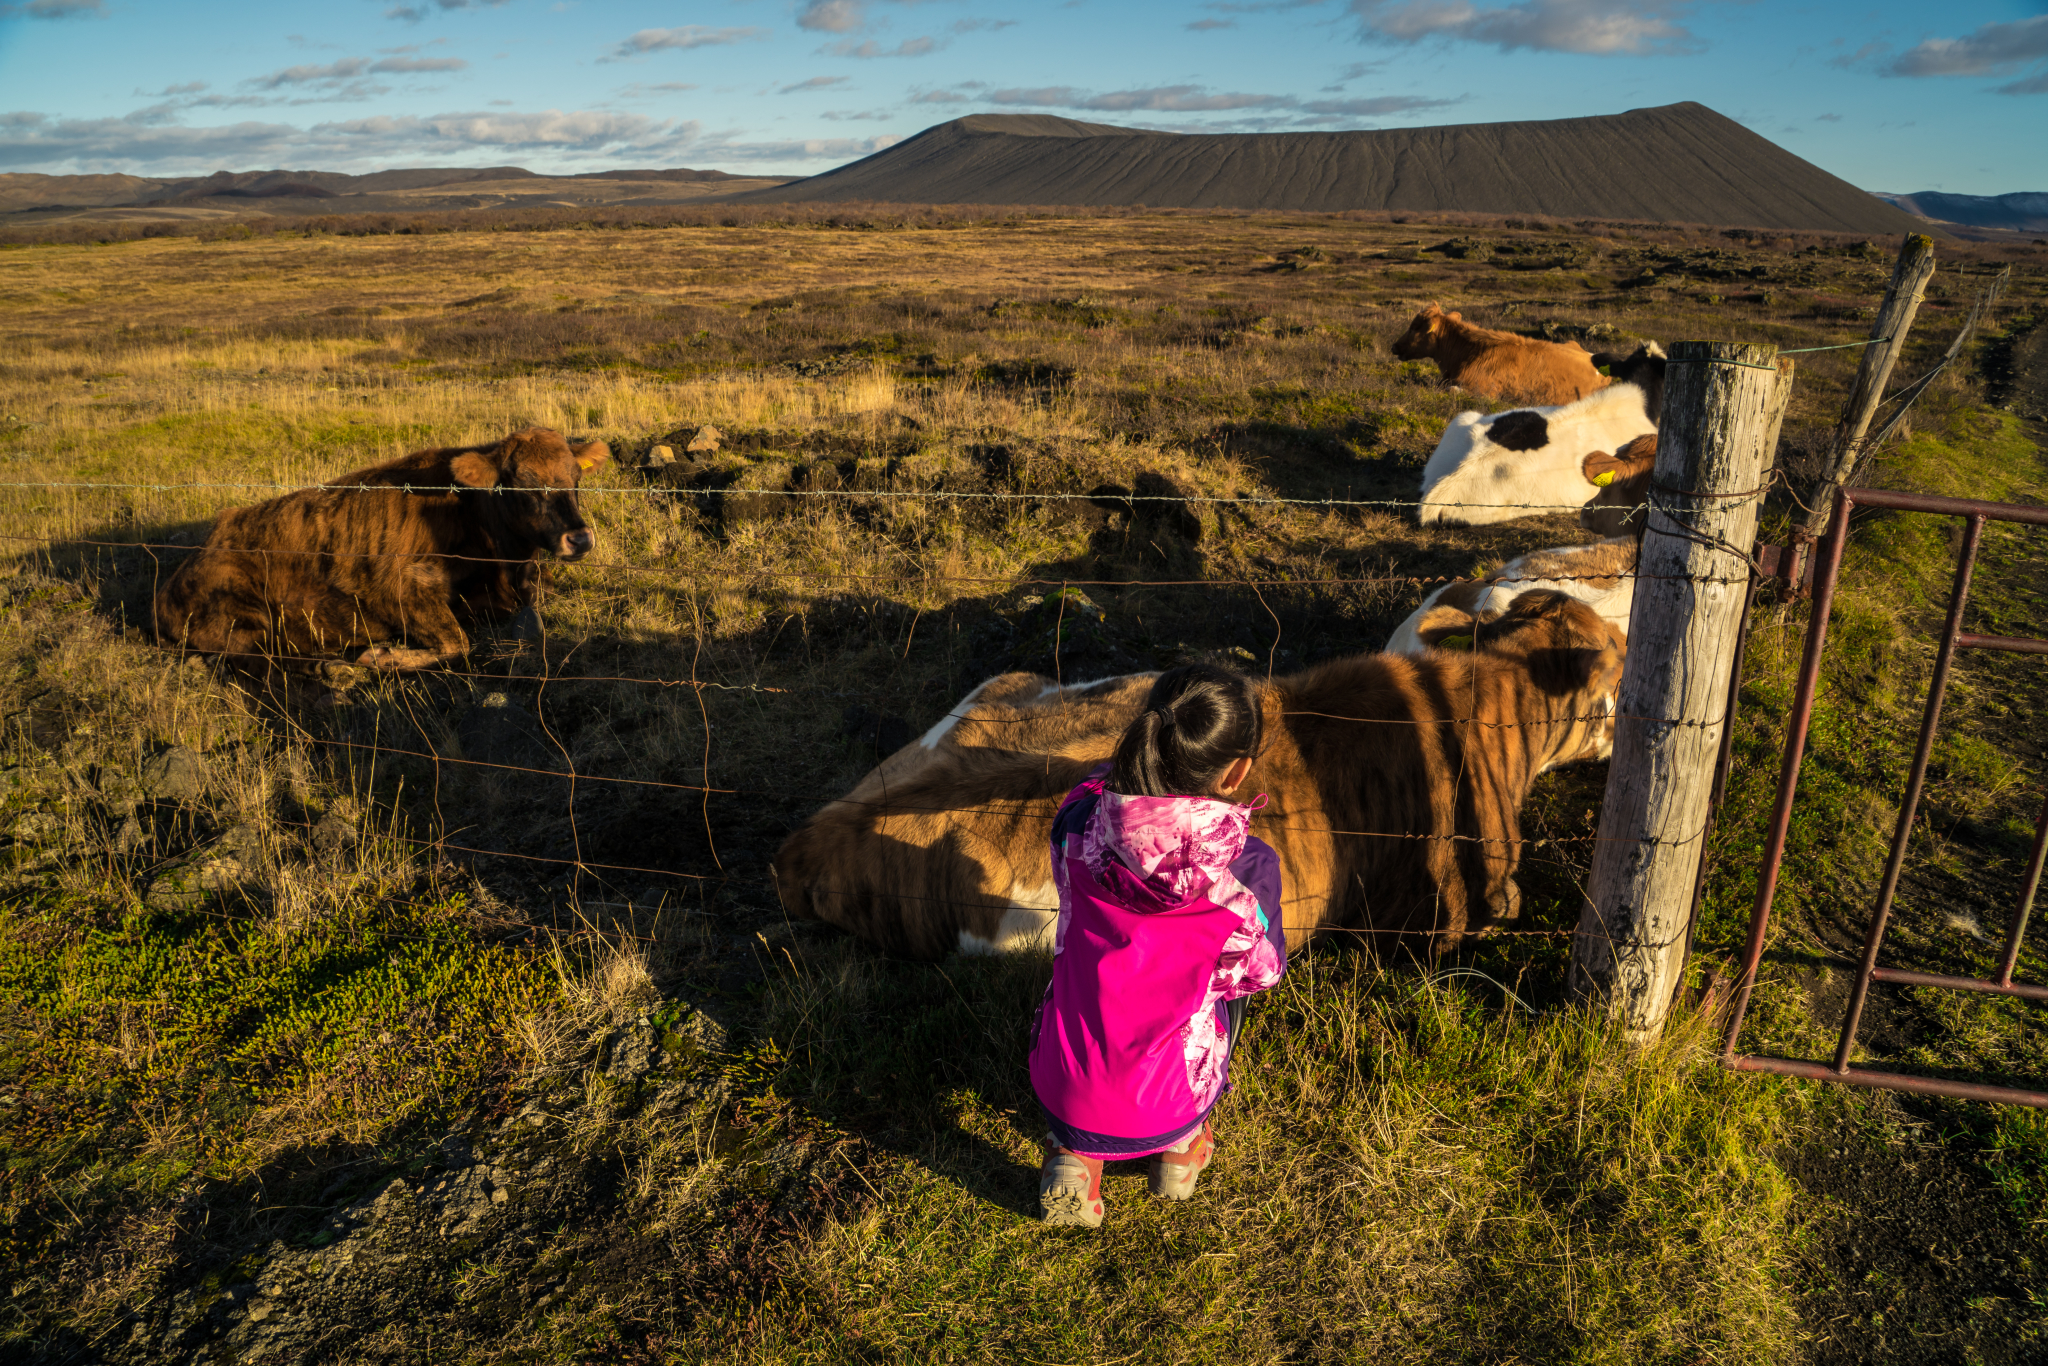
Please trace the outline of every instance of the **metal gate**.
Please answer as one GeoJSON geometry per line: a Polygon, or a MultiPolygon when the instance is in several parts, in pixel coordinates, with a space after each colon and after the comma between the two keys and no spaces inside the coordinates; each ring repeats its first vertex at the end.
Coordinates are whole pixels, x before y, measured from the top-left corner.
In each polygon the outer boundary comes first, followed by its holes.
{"type": "Polygon", "coordinates": [[[1882,967],[1877,962],[1920,800],[1952,663],[1958,649],[1986,649],[2048,655],[2048,640],[1975,635],[1960,628],[1984,526],[1992,520],[2048,526],[2048,509],[1869,489],[1843,489],[1838,496],[1830,529],[1818,547],[1810,620],[1750,929],[1727,1033],[1723,1061],[1732,1068],[1951,1097],[2048,1107],[2048,1091],[1948,1080],[1849,1065],[1863,1009],[1872,981],[1992,993],[2048,1002],[2048,987],[2011,980],[2048,853],[2048,804],[2041,812],[1996,978],[1957,977],[1882,967]],[[1854,507],[1883,508],[1964,518],[1965,526],[1943,632],[1898,821],[1832,1062],[1746,1055],[1735,1051],[1763,950],[1814,702],[1829,616],[1854,507]]]}

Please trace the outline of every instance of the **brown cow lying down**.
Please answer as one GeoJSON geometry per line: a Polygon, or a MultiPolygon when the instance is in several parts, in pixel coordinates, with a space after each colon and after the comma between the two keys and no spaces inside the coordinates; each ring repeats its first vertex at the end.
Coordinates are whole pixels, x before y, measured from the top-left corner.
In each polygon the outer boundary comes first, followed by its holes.
{"type": "MultiPolygon", "coordinates": [[[[1444,607],[1422,630],[1432,642],[1463,635],[1466,650],[1430,650],[1419,658],[1363,654],[1260,685],[1268,737],[1242,792],[1270,798],[1252,828],[1279,853],[1285,879],[1283,919],[1290,948],[1332,928],[1372,932],[1383,952],[1441,953],[1471,932],[1518,913],[1519,810],[1538,774],[1554,766],[1608,755],[1625,644],[1592,609],[1561,594],[1540,591],[1520,595],[1506,614],[1479,617],[1444,607]]],[[[1044,943],[1057,908],[1047,844],[1059,799],[1109,754],[1152,686],[1149,673],[1066,688],[1034,674],[1009,674],[983,683],[926,735],[891,756],[790,836],[776,856],[774,878],[789,913],[831,922],[894,953],[934,959],[953,951],[998,952],[1044,943]]]]}
{"type": "Polygon", "coordinates": [[[1562,405],[1607,386],[1610,381],[1597,370],[1594,357],[1575,343],[1550,343],[1466,323],[1459,312],[1446,312],[1434,302],[1416,316],[1407,332],[1392,344],[1393,355],[1404,360],[1435,359],[1445,381],[1478,395],[1526,404],[1562,405]]]}
{"type": "Polygon", "coordinates": [[[529,427],[489,446],[421,451],[258,504],[222,512],[200,552],[180,566],[154,599],[154,626],[160,639],[201,653],[281,658],[302,665],[361,649],[353,663],[387,670],[425,667],[462,656],[470,646],[461,622],[508,620],[532,604],[543,552],[574,561],[590,551],[595,538],[581,516],[577,490],[581,475],[610,457],[603,443],[569,444],[553,430],[529,427]]]}

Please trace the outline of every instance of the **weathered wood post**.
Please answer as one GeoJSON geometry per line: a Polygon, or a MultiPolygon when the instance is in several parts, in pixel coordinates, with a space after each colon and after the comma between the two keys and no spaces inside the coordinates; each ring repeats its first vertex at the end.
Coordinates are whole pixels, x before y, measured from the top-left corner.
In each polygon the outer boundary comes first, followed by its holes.
{"type": "Polygon", "coordinates": [[[1790,361],[1775,361],[1775,346],[1688,341],[1672,346],[1646,532],[1639,561],[1626,662],[1618,696],[1615,743],[1593,862],[1590,889],[1574,939],[1570,976],[1573,993],[1602,1003],[1640,1037],[1658,1030],[1678,986],[1736,644],[1742,630],[1751,555],[1774,437],[1790,394],[1790,361]]]}
{"type": "Polygon", "coordinates": [[[1809,506],[1803,522],[1804,530],[1816,538],[1825,532],[1838,490],[1850,480],[1863,454],[1864,440],[1887,383],[1915,319],[1926,288],[1937,268],[1932,238],[1922,234],[1910,234],[1904,239],[1884,298],[1871,329],[1872,344],[1863,347],[1861,363],[1831,444],[1829,470],[1807,496],[1809,506]]]}

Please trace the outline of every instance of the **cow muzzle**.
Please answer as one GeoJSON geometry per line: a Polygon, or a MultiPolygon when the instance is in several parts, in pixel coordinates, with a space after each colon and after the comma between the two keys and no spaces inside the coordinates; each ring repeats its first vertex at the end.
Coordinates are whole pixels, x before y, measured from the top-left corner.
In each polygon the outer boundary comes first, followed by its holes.
{"type": "Polygon", "coordinates": [[[595,544],[594,534],[588,528],[580,528],[562,534],[557,544],[556,553],[559,558],[565,560],[579,559],[593,549],[595,544]]]}

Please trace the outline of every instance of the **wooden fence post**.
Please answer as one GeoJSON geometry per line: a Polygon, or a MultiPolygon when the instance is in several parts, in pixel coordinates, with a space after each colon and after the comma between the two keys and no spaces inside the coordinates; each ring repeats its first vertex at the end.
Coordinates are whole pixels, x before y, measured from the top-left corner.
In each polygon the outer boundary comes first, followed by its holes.
{"type": "Polygon", "coordinates": [[[1791,390],[1789,362],[1775,362],[1775,346],[1686,341],[1672,346],[1648,522],[1638,566],[1627,657],[1617,700],[1615,742],[1586,901],[1574,939],[1570,976],[1573,993],[1602,1003],[1640,1038],[1659,1029],[1678,985],[1737,639],[1742,629],[1752,548],[1772,453],[1765,442],[1777,429],[1791,390]]]}
{"type": "Polygon", "coordinates": [[[1862,360],[1831,444],[1829,471],[1810,493],[1803,527],[1815,539],[1826,531],[1838,489],[1849,481],[1863,455],[1864,438],[1924,296],[1924,292],[1937,267],[1932,238],[1922,234],[1908,234],[1903,242],[1885,296],[1869,335],[1877,340],[1862,349],[1862,360]]]}

